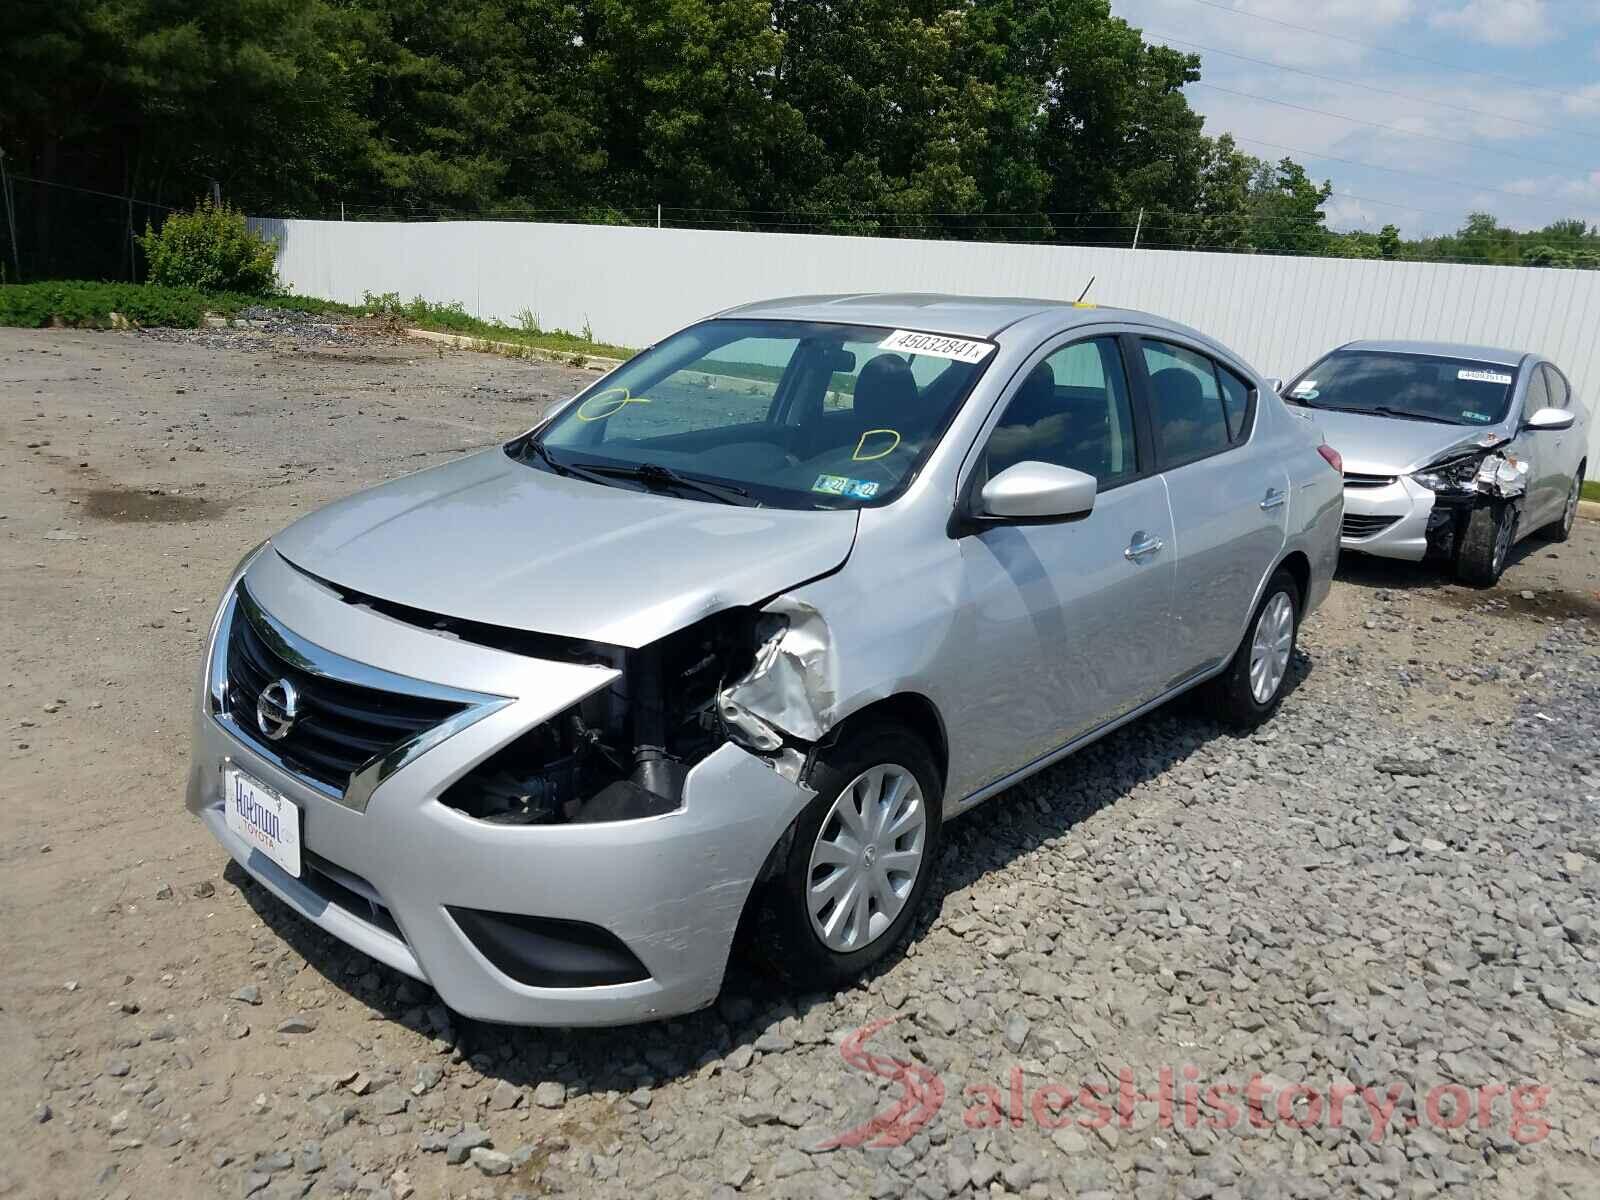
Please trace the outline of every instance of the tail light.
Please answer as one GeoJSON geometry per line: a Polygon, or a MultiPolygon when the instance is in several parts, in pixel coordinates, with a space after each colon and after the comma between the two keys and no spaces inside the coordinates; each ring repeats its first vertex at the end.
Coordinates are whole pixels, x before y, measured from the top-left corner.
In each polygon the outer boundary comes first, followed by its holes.
{"type": "Polygon", "coordinates": [[[1343,473],[1343,462],[1342,457],[1336,449],[1325,443],[1317,447],[1318,452],[1336,472],[1343,473]]]}

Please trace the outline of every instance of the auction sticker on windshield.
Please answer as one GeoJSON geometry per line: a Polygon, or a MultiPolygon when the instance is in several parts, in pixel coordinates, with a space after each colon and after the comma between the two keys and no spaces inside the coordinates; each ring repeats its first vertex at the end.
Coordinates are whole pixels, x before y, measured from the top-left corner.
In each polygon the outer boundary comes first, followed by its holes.
{"type": "Polygon", "coordinates": [[[981,362],[994,348],[993,343],[904,330],[896,330],[878,344],[877,349],[937,357],[968,363],[981,362]]]}
{"type": "Polygon", "coordinates": [[[1509,374],[1495,371],[1462,369],[1457,372],[1457,380],[1480,382],[1503,385],[1510,385],[1513,381],[1513,377],[1509,374]]]}
{"type": "Polygon", "coordinates": [[[296,878],[301,875],[300,813],[299,806],[237,769],[225,768],[223,792],[226,824],[230,830],[296,878]]]}

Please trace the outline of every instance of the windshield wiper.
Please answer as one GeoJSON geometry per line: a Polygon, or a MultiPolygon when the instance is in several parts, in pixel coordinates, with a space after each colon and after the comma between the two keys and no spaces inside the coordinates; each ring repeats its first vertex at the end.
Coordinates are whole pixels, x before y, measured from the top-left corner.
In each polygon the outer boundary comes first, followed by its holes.
{"type": "Polygon", "coordinates": [[[1378,415],[1429,422],[1455,425],[1459,423],[1437,415],[1414,410],[1397,408],[1389,406],[1378,406],[1368,411],[1378,415]]]}
{"type": "Polygon", "coordinates": [[[1316,404],[1307,404],[1306,406],[1321,411],[1343,412],[1358,415],[1377,415],[1390,417],[1456,425],[1460,423],[1436,415],[1415,410],[1397,408],[1390,406],[1360,407],[1316,404]]]}
{"type": "Polygon", "coordinates": [[[594,476],[635,480],[652,489],[675,488],[694,491],[726,504],[756,506],[747,490],[735,485],[704,480],[684,475],[668,467],[654,463],[644,463],[636,465],[618,465],[595,463],[568,464],[568,469],[594,476]]]}

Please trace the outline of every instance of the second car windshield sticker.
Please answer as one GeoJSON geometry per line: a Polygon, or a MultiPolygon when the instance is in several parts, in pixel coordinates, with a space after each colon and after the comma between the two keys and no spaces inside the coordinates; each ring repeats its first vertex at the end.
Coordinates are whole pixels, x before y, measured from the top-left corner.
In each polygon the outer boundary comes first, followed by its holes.
{"type": "Polygon", "coordinates": [[[836,495],[865,500],[873,498],[879,490],[879,484],[874,481],[859,480],[838,475],[820,474],[812,487],[812,491],[830,495],[836,495]]]}
{"type": "Polygon", "coordinates": [[[930,356],[968,363],[980,362],[995,348],[991,343],[933,334],[896,329],[878,345],[878,349],[930,356]]]}
{"type": "Polygon", "coordinates": [[[1513,381],[1512,375],[1505,373],[1486,370],[1474,370],[1462,369],[1457,372],[1457,380],[1489,383],[1503,385],[1510,385],[1513,381]]]}

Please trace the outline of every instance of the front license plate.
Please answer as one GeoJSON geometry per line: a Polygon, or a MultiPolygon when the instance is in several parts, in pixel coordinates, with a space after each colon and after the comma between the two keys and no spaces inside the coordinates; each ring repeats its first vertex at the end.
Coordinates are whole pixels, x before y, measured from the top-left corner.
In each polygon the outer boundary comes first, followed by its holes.
{"type": "Polygon", "coordinates": [[[301,875],[300,811],[297,805],[253,778],[235,769],[224,768],[225,817],[228,828],[296,878],[301,875]]]}

